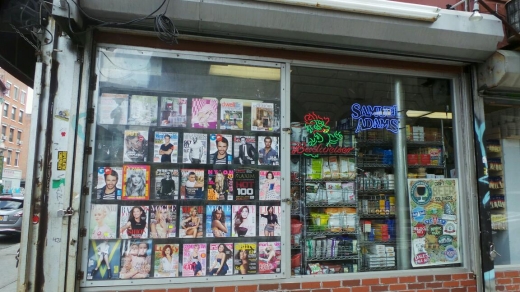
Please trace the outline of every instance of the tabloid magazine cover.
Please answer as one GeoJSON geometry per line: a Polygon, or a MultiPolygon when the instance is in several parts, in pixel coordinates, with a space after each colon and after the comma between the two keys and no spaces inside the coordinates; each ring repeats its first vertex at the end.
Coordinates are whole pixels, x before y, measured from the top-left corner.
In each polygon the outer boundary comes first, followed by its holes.
{"type": "Polygon", "coordinates": [[[231,224],[232,218],[232,206],[228,205],[207,205],[206,208],[206,237],[231,237],[232,228],[231,224]]]}
{"type": "Polygon", "coordinates": [[[103,93],[99,99],[98,107],[97,109],[98,115],[98,119],[97,124],[106,124],[123,125],[127,124],[128,118],[128,100],[129,96],[126,94],[121,94],[103,93]]]}
{"type": "Polygon", "coordinates": [[[180,198],[181,200],[190,199],[204,199],[204,185],[205,179],[204,175],[205,169],[181,169],[181,175],[180,198]]]}
{"type": "Polygon", "coordinates": [[[234,180],[235,184],[234,193],[234,199],[238,201],[239,200],[255,200],[255,195],[258,189],[257,184],[258,186],[258,171],[250,169],[234,169],[234,180]]]}
{"type": "Polygon", "coordinates": [[[125,146],[124,133],[125,131],[124,126],[110,126],[96,125],[96,144],[94,149],[94,153],[95,161],[106,163],[121,163],[124,158],[124,152],[125,146]]]}
{"type": "Polygon", "coordinates": [[[155,244],[154,259],[154,277],[158,278],[165,277],[179,277],[179,244],[155,244]]]}
{"type": "Polygon", "coordinates": [[[128,124],[131,125],[154,126],[157,125],[158,97],[154,96],[149,96],[134,95],[130,96],[129,109],[129,113],[128,124]]]}
{"type": "Polygon", "coordinates": [[[90,239],[116,239],[117,230],[117,220],[118,206],[114,204],[91,204],[90,225],[90,239]]]}
{"type": "Polygon", "coordinates": [[[86,280],[107,280],[119,278],[120,264],[120,252],[121,240],[89,240],[89,249],[86,280]]]}
{"type": "Polygon", "coordinates": [[[201,164],[207,164],[207,134],[193,133],[184,133],[183,142],[183,150],[182,163],[201,164]]]}
{"type": "Polygon", "coordinates": [[[259,200],[274,200],[279,201],[281,198],[281,190],[280,181],[281,171],[259,171],[259,200]]]}
{"type": "Polygon", "coordinates": [[[149,278],[151,273],[151,267],[152,263],[151,259],[152,255],[152,240],[122,240],[121,249],[121,269],[119,275],[119,279],[130,279],[149,278]]]}
{"type": "Polygon", "coordinates": [[[218,109],[218,99],[214,98],[194,98],[191,100],[192,104],[192,115],[191,120],[192,128],[217,129],[218,109]]]}
{"type": "Polygon", "coordinates": [[[233,216],[232,221],[232,237],[252,237],[256,236],[256,226],[257,228],[256,219],[256,205],[233,205],[232,208],[233,216]]]}
{"type": "Polygon", "coordinates": [[[176,230],[177,207],[176,205],[150,205],[150,238],[169,238],[176,237],[177,229],[176,230]]]}
{"type": "Polygon", "coordinates": [[[253,242],[249,242],[245,243],[234,243],[234,274],[243,274],[241,275],[255,274],[257,273],[258,267],[257,243],[253,242]]]}
{"type": "Polygon", "coordinates": [[[281,216],[280,217],[281,211],[281,206],[276,206],[270,205],[272,206],[260,205],[259,208],[260,215],[259,218],[259,230],[260,236],[281,236],[281,226],[280,222],[281,216]]]}
{"type": "Polygon", "coordinates": [[[121,200],[122,194],[122,190],[123,174],[122,167],[112,167],[109,166],[105,167],[98,167],[97,176],[96,195],[92,197],[101,200],[121,200]]]}
{"type": "Polygon", "coordinates": [[[232,170],[212,169],[207,170],[208,178],[207,196],[207,200],[233,200],[233,181],[234,171],[232,170]]]}
{"type": "Polygon", "coordinates": [[[179,196],[179,182],[180,172],[178,169],[168,168],[161,168],[156,170],[155,175],[155,199],[168,200],[178,200],[179,196]]]}
{"type": "Polygon", "coordinates": [[[258,262],[259,274],[273,274],[281,272],[281,242],[277,241],[278,242],[258,242],[259,255],[258,262]]]}
{"type": "Polygon", "coordinates": [[[235,135],[234,140],[233,163],[243,165],[251,165],[257,163],[257,158],[258,154],[256,146],[256,136],[245,136],[235,135]]]}
{"type": "Polygon", "coordinates": [[[150,175],[150,165],[123,165],[123,189],[122,200],[149,200],[150,175]]]}
{"type": "Polygon", "coordinates": [[[209,253],[208,270],[207,275],[212,276],[218,276],[233,275],[233,243],[212,243],[209,247],[209,253]]]}
{"type": "Polygon", "coordinates": [[[233,143],[232,135],[220,134],[209,134],[209,164],[214,164],[218,165],[225,164],[232,164],[232,141],[233,143]]]}
{"type": "Polygon", "coordinates": [[[258,136],[258,165],[279,165],[279,136],[258,136]]]}
{"type": "Polygon", "coordinates": [[[120,238],[125,239],[135,239],[148,238],[148,230],[149,206],[120,206],[120,228],[119,230],[120,238]]]}
{"type": "Polygon", "coordinates": [[[273,131],[274,129],[273,125],[274,113],[274,103],[252,103],[251,108],[251,131],[273,131]]]}
{"type": "Polygon", "coordinates": [[[186,127],[187,113],[187,98],[163,97],[161,98],[160,117],[160,122],[159,126],[174,127],[186,127]]]}
{"type": "Polygon", "coordinates": [[[182,275],[183,277],[204,276],[206,275],[207,246],[206,243],[187,243],[183,245],[183,252],[182,275]]]}
{"type": "Polygon", "coordinates": [[[221,107],[220,124],[220,129],[239,130],[243,130],[243,103],[240,101],[222,99],[220,103],[221,107]]]}
{"type": "Polygon", "coordinates": [[[125,130],[124,135],[124,162],[143,162],[147,161],[148,147],[148,131],[134,130],[125,130]]]}
{"type": "Polygon", "coordinates": [[[170,163],[177,163],[178,157],[178,136],[179,136],[177,132],[168,132],[156,131],[154,134],[154,157],[153,162],[170,163]]]}
{"type": "Polygon", "coordinates": [[[179,238],[199,238],[203,237],[204,213],[204,206],[181,206],[180,209],[181,210],[179,226],[179,238]]]}

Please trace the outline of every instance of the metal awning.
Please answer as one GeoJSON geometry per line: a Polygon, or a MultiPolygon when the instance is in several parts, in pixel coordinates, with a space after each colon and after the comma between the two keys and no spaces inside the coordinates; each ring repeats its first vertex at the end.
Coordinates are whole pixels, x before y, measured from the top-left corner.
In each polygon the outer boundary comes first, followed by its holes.
{"type": "MultiPolygon", "coordinates": [[[[470,12],[441,9],[439,18],[433,22],[429,22],[381,16],[353,13],[254,1],[210,0],[199,1],[171,0],[167,14],[181,32],[209,36],[219,36],[256,41],[344,49],[433,58],[471,62],[481,62],[495,52],[497,43],[503,39],[503,29],[500,20],[491,15],[484,15],[484,20],[477,22],[469,21],[470,12]]],[[[82,0],[81,5],[90,16],[109,21],[126,21],[145,16],[161,4],[162,0],[143,1],[139,0],[82,0]]]]}

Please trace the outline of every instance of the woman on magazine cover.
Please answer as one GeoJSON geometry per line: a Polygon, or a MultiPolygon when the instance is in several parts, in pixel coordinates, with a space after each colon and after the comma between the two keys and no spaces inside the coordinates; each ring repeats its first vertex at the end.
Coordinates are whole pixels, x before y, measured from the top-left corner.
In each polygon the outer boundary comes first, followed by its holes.
{"type": "Polygon", "coordinates": [[[93,278],[98,271],[102,263],[104,262],[107,268],[108,279],[111,279],[112,277],[109,259],[109,254],[110,246],[108,242],[108,240],[105,240],[96,247],[98,256],[96,268],[91,272],[93,278]]]}
{"type": "Polygon", "coordinates": [[[278,266],[277,262],[278,260],[276,256],[276,252],[272,244],[269,244],[266,248],[265,246],[264,252],[260,260],[264,261],[267,264],[269,264],[269,269],[273,272],[275,272],[278,266]]]}
{"type": "Polygon", "coordinates": [[[202,274],[202,265],[199,258],[199,244],[195,244],[194,249],[190,251],[190,261],[191,261],[194,273],[194,276],[201,276],[202,274]]]}
{"type": "Polygon", "coordinates": [[[234,218],[235,224],[234,222],[235,233],[236,233],[238,237],[245,237],[247,233],[249,228],[251,228],[248,217],[250,212],[248,206],[242,206],[235,214],[234,218]]]}
{"type": "Polygon", "coordinates": [[[267,223],[264,229],[264,236],[274,236],[275,225],[279,225],[279,224],[276,213],[275,215],[274,212],[274,207],[270,205],[267,209],[267,214],[261,214],[261,218],[262,217],[267,219],[267,223]]]}
{"type": "Polygon", "coordinates": [[[213,275],[222,276],[226,275],[229,269],[229,266],[227,265],[227,261],[232,253],[232,251],[224,244],[219,244],[218,249],[218,254],[216,255],[215,260],[210,268],[210,270],[209,275],[213,275]]]}
{"type": "Polygon", "coordinates": [[[94,219],[97,224],[94,228],[91,235],[91,239],[106,239],[115,238],[114,234],[115,234],[113,230],[106,224],[105,219],[109,212],[107,205],[96,205],[93,211],[94,219]]]}
{"type": "Polygon", "coordinates": [[[167,244],[163,247],[162,252],[162,257],[160,260],[158,271],[161,275],[163,277],[177,277],[178,266],[178,262],[175,262],[173,258],[173,250],[171,246],[167,244]]]}
{"type": "Polygon", "coordinates": [[[192,207],[190,210],[190,216],[182,221],[181,224],[182,228],[186,230],[185,231],[186,236],[191,236],[194,238],[198,237],[199,233],[198,230],[200,223],[200,219],[198,215],[197,207],[192,207]]]}
{"type": "Polygon", "coordinates": [[[120,229],[120,234],[123,235],[125,231],[130,238],[141,238],[143,234],[146,227],[146,213],[142,207],[134,206],[131,210],[127,223],[122,227],[120,229]]]}
{"type": "Polygon", "coordinates": [[[274,177],[274,174],[270,171],[269,170],[266,174],[266,178],[263,183],[261,187],[263,191],[265,194],[265,200],[280,200],[280,195],[277,191],[279,188],[280,183],[278,179],[274,177]]]}
{"type": "Polygon", "coordinates": [[[236,261],[235,268],[236,269],[240,272],[239,273],[244,275],[248,273],[249,267],[249,260],[248,258],[249,254],[248,250],[244,249],[240,249],[236,256],[236,261]]]}
{"type": "Polygon", "coordinates": [[[126,196],[129,197],[144,197],[146,196],[145,191],[145,186],[146,182],[145,175],[144,171],[133,171],[128,178],[126,182],[126,196]]]}
{"type": "Polygon", "coordinates": [[[223,210],[221,206],[218,206],[212,213],[212,218],[211,229],[214,237],[226,237],[226,233],[228,233],[228,229],[225,225],[225,215],[223,210]]]}
{"type": "Polygon", "coordinates": [[[170,224],[171,216],[170,212],[167,206],[157,206],[157,209],[155,213],[155,220],[152,220],[150,224],[150,238],[167,238],[170,233],[174,232],[174,227],[170,224]]]}

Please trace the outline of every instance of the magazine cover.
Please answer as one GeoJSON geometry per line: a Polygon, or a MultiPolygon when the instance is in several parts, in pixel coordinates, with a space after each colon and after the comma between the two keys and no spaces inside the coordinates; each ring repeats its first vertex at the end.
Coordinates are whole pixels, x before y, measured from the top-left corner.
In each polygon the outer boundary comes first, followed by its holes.
{"type": "Polygon", "coordinates": [[[257,190],[258,171],[250,169],[234,169],[234,179],[235,183],[234,194],[234,200],[255,200],[255,194],[257,190]]]}
{"type": "Polygon", "coordinates": [[[259,206],[259,210],[260,214],[259,219],[259,230],[260,236],[281,236],[281,227],[280,223],[281,215],[280,217],[281,211],[281,206],[267,206],[259,206]]]}
{"type": "Polygon", "coordinates": [[[258,154],[256,146],[256,136],[234,136],[234,151],[233,155],[234,159],[233,164],[247,165],[256,164],[258,154]]]}
{"type": "Polygon", "coordinates": [[[220,124],[220,129],[239,130],[243,130],[243,103],[240,101],[222,99],[220,103],[221,107],[220,124]]]}
{"type": "Polygon", "coordinates": [[[123,189],[122,200],[149,200],[150,173],[150,165],[123,165],[123,189]]]}
{"type": "Polygon", "coordinates": [[[182,163],[201,164],[207,164],[207,135],[198,133],[184,133],[183,146],[183,152],[182,163]]]}
{"type": "Polygon", "coordinates": [[[218,276],[233,275],[233,243],[212,243],[209,247],[209,253],[208,270],[207,275],[212,276],[218,276]]]}
{"type": "Polygon", "coordinates": [[[129,109],[129,113],[128,124],[131,125],[154,126],[157,125],[158,97],[154,96],[149,96],[134,95],[130,96],[129,109]]]}
{"type": "Polygon", "coordinates": [[[206,275],[207,244],[205,243],[194,243],[192,244],[183,244],[183,254],[182,275],[183,277],[204,276],[206,275]]]}
{"type": "Polygon", "coordinates": [[[179,226],[179,238],[199,238],[203,237],[204,211],[204,206],[181,206],[180,209],[181,210],[179,226]]]}
{"type": "Polygon", "coordinates": [[[181,169],[181,175],[180,198],[181,200],[190,199],[199,199],[199,200],[204,198],[204,185],[205,179],[204,175],[205,169],[181,169]]]}
{"type": "Polygon", "coordinates": [[[232,206],[228,205],[207,205],[206,208],[206,237],[231,237],[232,225],[231,227],[232,215],[232,206]]]}
{"type": "Polygon", "coordinates": [[[274,103],[252,103],[251,108],[251,131],[274,131],[273,125],[274,113],[274,103]]]}
{"type": "Polygon", "coordinates": [[[170,163],[177,163],[178,155],[178,136],[179,136],[177,132],[160,132],[158,131],[154,133],[154,157],[153,162],[170,163]]]}
{"type": "Polygon", "coordinates": [[[187,98],[163,97],[161,98],[160,115],[160,126],[173,127],[186,127],[187,113],[187,98]]]}
{"type": "Polygon", "coordinates": [[[113,239],[117,238],[116,234],[117,226],[117,220],[118,206],[113,204],[91,204],[90,225],[90,239],[113,239]]]}
{"type": "Polygon", "coordinates": [[[120,206],[120,231],[119,229],[120,238],[125,239],[135,239],[148,238],[148,226],[149,206],[120,206]]]}
{"type": "Polygon", "coordinates": [[[124,162],[143,162],[147,161],[148,147],[148,131],[129,130],[125,130],[124,135],[124,162]]]}
{"type": "Polygon", "coordinates": [[[122,194],[122,188],[123,174],[122,167],[110,167],[99,167],[97,172],[97,176],[96,193],[95,198],[99,200],[121,200],[122,194]]]}
{"type": "Polygon", "coordinates": [[[121,246],[121,269],[119,275],[119,279],[128,279],[149,278],[151,270],[152,240],[123,240],[121,246]]]}
{"type": "Polygon", "coordinates": [[[93,149],[95,160],[100,162],[107,163],[113,162],[114,163],[120,163],[124,160],[125,139],[124,141],[125,126],[110,126],[96,125],[96,144],[93,149]]]}
{"type": "Polygon", "coordinates": [[[155,175],[155,199],[168,200],[178,200],[179,196],[179,179],[180,173],[178,169],[165,168],[161,168],[156,170],[155,175]]]}
{"type": "Polygon", "coordinates": [[[257,274],[257,264],[258,260],[257,253],[257,244],[254,242],[249,242],[245,243],[234,243],[234,274],[241,274],[245,275],[250,274],[257,274]]]}
{"type": "Polygon", "coordinates": [[[279,137],[275,136],[258,136],[258,165],[279,165],[279,137]]]}
{"type": "Polygon", "coordinates": [[[150,238],[169,238],[176,237],[177,229],[176,231],[177,205],[151,205],[150,208],[150,238]]]}
{"type": "Polygon", "coordinates": [[[281,272],[281,242],[259,242],[258,245],[259,252],[259,256],[258,261],[259,261],[258,268],[260,274],[272,274],[281,272]]]}
{"type": "Polygon", "coordinates": [[[192,115],[191,120],[192,128],[217,129],[218,109],[218,99],[214,98],[194,98],[191,100],[192,104],[192,115]]]}
{"type": "Polygon", "coordinates": [[[232,237],[252,237],[256,236],[256,205],[233,205],[232,208],[233,215],[232,222],[232,237]]]}
{"type": "Polygon", "coordinates": [[[154,277],[158,278],[163,277],[179,277],[179,244],[156,244],[154,251],[154,277]]]}
{"type": "Polygon", "coordinates": [[[218,164],[216,165],[225,164],[232,164],[232,135],[218,134],[209,134],[209,164],[218,164]]]}
{"type": "Polygon", "coordinates": [[[121,240],[89,240],[89,249],[86,280],[107,280],[119,278],[120,266],[120,252],[121,240]]]}
{"type": "Polygon", "coordinates": [[[209,169],[211,170],[207,170],[208,177],[208,181],[207,200],[233,200],[233,180],[234,170],[225,170],[217,169],[213,170],[209,169]]]}
{"type": "Polygon", "coordinates": [[[280,180],[281,172],[279,171],[259,171],[259,200],[274,200],[279,201],[281,198],[281,188],[280,184],[281,178],[280,180]]]}
{"type": "Polygon", "coordinates": [[[123,125],[127,124],[128,118],[128,100],[129,96],[126,94],[121,94],[103,93],[99,99],[97,111],[98,113],[98,119],[97,124],[106,124],[123,125]]]}

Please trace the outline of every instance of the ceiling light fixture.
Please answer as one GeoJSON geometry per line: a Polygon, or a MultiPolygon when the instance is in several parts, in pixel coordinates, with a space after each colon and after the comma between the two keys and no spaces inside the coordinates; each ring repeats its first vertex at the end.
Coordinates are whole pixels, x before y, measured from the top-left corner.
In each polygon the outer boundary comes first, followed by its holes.
{"type": "Polygon", "coordinates": [[[412,118],[423,118],[442,119],[452,119],[452,113],[450,112],[440,112],[422,111],[408,110],[406,113],[407,117],[412,118]]]}
{"type": "Polygon", "coordinates": [[[254,67],[252,66],[226,65],[211,65],[209,71],[209,75],[223,76],[232,77],[253,79],[268,80],[279,81],[281,72],[279,68],[254,67]]]}
{"type": "Polygon", "coordinates": [[[473,12],[471,16],[469,18],[470,21],[476,21],[474,22],[480,21],[484,18],[483,17],[480,13],[479,11],[479,7],[478,0],[475,0],[474,3],[473,8],[473,12]]]}

